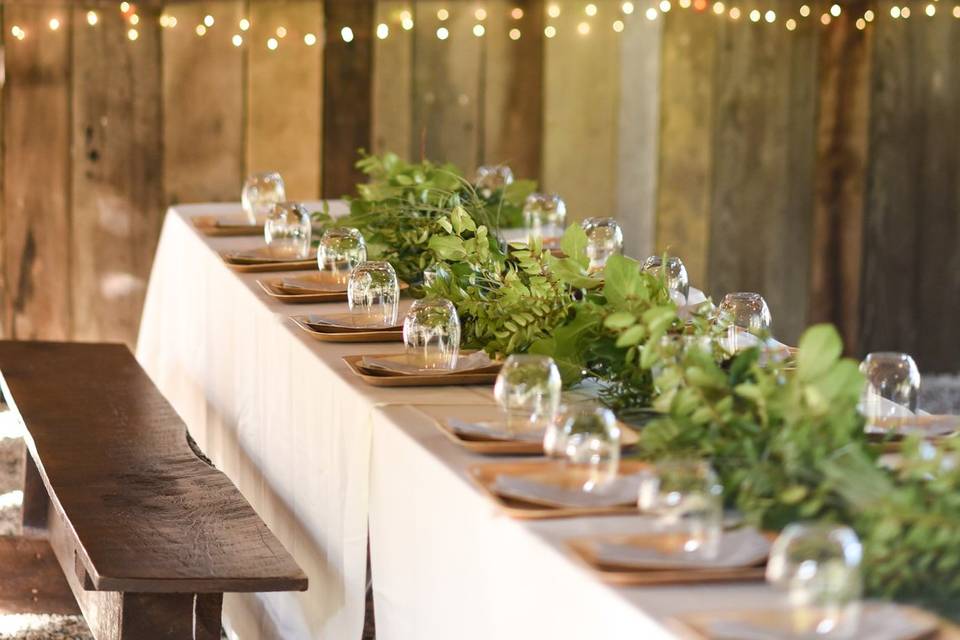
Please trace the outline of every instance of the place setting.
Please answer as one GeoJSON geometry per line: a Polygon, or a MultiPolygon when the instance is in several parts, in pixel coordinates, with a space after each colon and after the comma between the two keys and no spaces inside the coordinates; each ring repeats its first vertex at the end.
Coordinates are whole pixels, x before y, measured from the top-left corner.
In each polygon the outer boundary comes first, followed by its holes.
{"type": "Polygon", "coordinates": [[[264,232],[265,245],[252,249],[220,252],[222,259],[232,270],[240,272],[262,272],[308,270],[316,268],[316,250],[311,247],[312,222],[310,214],[302,204],[293,202],[271,203],[264,225],[264,232]]]}
{"type": "Polygon", "coordinates": [[[242,213],[235,214],[194,216],[191,221],[198,230],[205,235],[213,237],[244,236],[258,236],[263,234],[267,217],[274,205],[286,201],[284,180],[278,172],[264,172],[252,175],[245,180],[241,193],[241,203],[242,213]]]}

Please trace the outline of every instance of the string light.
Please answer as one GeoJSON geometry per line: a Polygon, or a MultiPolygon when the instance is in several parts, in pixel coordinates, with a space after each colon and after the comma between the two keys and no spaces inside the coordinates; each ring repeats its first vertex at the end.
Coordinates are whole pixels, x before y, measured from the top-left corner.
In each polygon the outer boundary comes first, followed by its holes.
{"type": "Polygon", "coordinates": [[[15,38],[22,41],[26,36],[26,32],[22,28],[17,25],[13,25],[11,28],[11,35],[15,38]]]}
{"type": "Polygon", "coordinates": [[[133,25],[138,25],[140,21],[139,15],[137,14],[132,14],[129,19],[130,24],[133,25]]]}
{"type": "Polygon", "coordinates": [[[472,30],[473,34],[477,37],[482,37],[485,33],[485,27],[481,24],[475,24],[472,30]]]}
{"type": "Polygon", "coordinates": [[[841,5],[834,3],[830,8],[830,14],[834,17],[839,17],[841,14],[842,10],[840,6],[841,5]]]}
{"type": "Polygon", "coordinates": [[[384,23],[379,23],[376,29],[376,34],[377,38],[382,40],[386,39],[389,35],[389,26],[384,23]]]}
{"type": "Polygon", "coordinates": [[[127,36],[130,41],[135,41],[139,38],[139,33],[137,29],[132,28],[127,31],[127,36]]]}
{"type": "Polygon", "coordinates": [[[690,7],[691,5],[691,0],[678,0],[678,3],[681,8],[686,9],[690,7]]]}
{"type": "Polygon", "coordinates": [[[862,18],[858,18],[855,24],[857,29],[860,30],[864,30],[866,27],[866,21],[862,18]]]}
{"type": "Polygon", "coordinates": [[[832,20],[832,18],[829,13],[824,13],[821,17],[821,23],[825,26],[830,24],[832,20]]]}
{"type": "Polygon", "coordinates": [[[786,27],[788,31],[794,31],[797,27],[797,23],[795,19],[791,18],[786,21],[786,27]]]}
{"type": "MultiPolygon", "coordinates": [[[[86,13],[86,20],[89,26],[94,26],[98,23],[99,19],[98,14],[94,11],[91,10],[86,13]]],[[[163,23],[161,20],[161,24],[163,27],[163,23]]],[[[163,16],[161,16],[162,21],[163,16]]]]}
{"type": "Polygon", "coordinates": [[[522,35],[520,29],[514,28],[509,31],[508,35],[511,40],[516,41],[520,39],[522,35]]]}
{"type": "Polygon", "coordinates": [[[279,26],[276,30],[276,36],[281,39],[285,38],[286,37],[288,33],[287,29],[283,26],[279,26]]]}
{"type": "Polygon", "coordinates": [[[439,40],[443,41],[447,40],[449,36],[449,30],[445,27],[439,27],[436,31],[436,36],[439,40]]]}
{"type": "Polygon", "coordinates": [[[557,32],[556,28],[552,25],[548,25],[544,30],[544,35],[548,38],[553,38],[556,36],[557,32]]]}
{"type": "Polygon", "coordinates": [[[874,12],[872,10],[868,9],[869,10],[866,10],[863,17],[866,22],[871,22],[874,20],[875,16],[874,12]]]}
{"type": "Polygon", "coordinates": [[[596,4],[591,3],[586,5],[585,10],[584,9],[586,15],[592,17],[597,15],[598,9],[596,4]]]}
{"type": "Polygon", "coordinates": [[[241,18],[238,24],[240,30],[245,32],[249,30],[251,25],[250,21],[246,18],[241,18]]]}
{"type": "Polygon", "coordinates": [[[208,28],[214,27],[215,21],[213,16],[209,14],[204,16],[203,21],[204,25],[208,28]]]}
{"type": "Polygon", "coordinates": [[[549,5],[547,9],[547,13],[551,18],[555,18],[559,17],[561,13],[561,7],[557,4],[554,3],[549,5]]]}
{"type": "Polygon", "coordinates": [[[120,8],[121,12],[125,14],[129,12],[131,7],[129,2],[124,1],[120,3],[120,8]]]}
{"type": "Polygon", "coordinates": [[[695,0],[693,5],[695,10],[700,12],[705,11],[708,5],[707,0],[695,0]]]}
{"type": "Polygon", "coordinates": [[[904,20],[909,18],[911,14],[911,10],[908,5],[901,8],[901,16],[904,20]]]}
{"type": "Polygon", "coordinates": [[[958,6],[955,6],[952,13],[954,17],[960,19],[960,5],[956,5],[958,6]]]}
{"type": "Polygon", "coordinates": [[[802,17],[809,17],[811,13],[811,9],[809,5],[805,4],[800,7],[799,12],[802,17]]]}
{"type": "Polygon", "coordinates": [[[755,23],[759,22],[761,18],[761,14],[759,10],[753,9],[748,16],[750,20],[755,23]]]}
{"type": "Polygon", "coordinates": [[[623,31],[625,26],[623,21],[618,19],[613,22],[612,27],[615,32],[619,33],[623,31]]]}
{"type": "Polygon", "coordinates": [[[645,11],[645,16],[649,21],[653,21],[657,19],[658,15],[658,11],[655,8],[651,7],[645,11]]]}
{"type": "Polygon", "coordinates": [[[446,8],[442,8],[437,11],[437,16],[438,20],[442,21],[446,21],[449,17],[449,12],[446,8]]]}
{"type": "Polygon", "coordinates": [[[205,26],[202,24],[198,24],[195,28],[195,32],[197,36],[202,37],[206,34],[207,30],[205,26]]]}
{"type": "Polygon", "coordinates": [[[927,15],[927,16],[932,17],[936,14],[936,9],[935,5],[931,3],[926,6],[925,11],[927,15]]]}
{"type": "Polygon", "coordinates": [[[725,11],[725,6],[723,2],[715,2],[713,6],[713,12],[717,15],[722,15],[725,11]]]}
{"type": "Polygon", "coordinates": [[[776,13],[772,10],[768,10],[765,14],[765,19],[767,23],[771,23],[775,22],[776,18],[776,13]]]}
{"type": "Polygon", "coordinates": [[[303,36],[304,44],[309,47],[314,46],[318,40],[317,36],[313,33],[308,32],[303,36]]]}
{"type": "Polygon", "coordinates": [[[580,22],[577,27],[577,30],[580,35],[585,35],[589,34],[590,30],[590,24],[586,22],[580,22]]]}
{"type": "Polygon", "coordinates": [[[633,2],[627,1],[622,4],[621,7],[622,12],[626,15],[630,15],[634,12],[635,8],[633,2]]]}
{"type": "Polygon", "coordinates": [[[474,15],[477,20],[482,21],[487,18],[487,13],[485,9],[481,7],[475,10],[474,15]]]}
{"type": "Polygon", "coordinates": [[[409,31],[414,28],[414,23],[412,18],[403,18],[401,21],[401,26],[405,31],[409,31]]]}
{"type": "Polygon", "coordinates": [[[233,46],[237,47],[241,47],[243,43],[243,37],[239,34],[234,34],[231,39],[233,46]]]}
{"type": "Polygon", "coordinates": [[[662,0],[659,4],[659,8],[662,13],[667,13],[671,10],[672,6],[670,0],[662,0]]]}
{"type": "Polygon", "coordinates": [[[524,12],[522,8],[518,7],[514,7],[511,11],[511,17],[515,20],[519,20],[523,18],[524,12]]]}
{"type": "Polygon", "coordinates": [[[729,15],[732,20],[738,21],[741,16],[741,10],[737,7],[732,7],[729,12],[729,15]]]}
{"type": "Polygon", "coordinates": [[[340,32],[342,40],[346,43],[351,43],[354,39],[354,33],[352,29],[348,26],[344,26],[340,32]]]}
{"type": "Polygon", "coordinates": [[[51,18],[48,24],[49,28],[53,31],[57,31],[61,24],[59,18],[51,18]]]}
{"type": "Polygon", "coordinates": [[[279,45],[279,41],[274,37],[270,37],[266,43],[268,50],[273,51],[277,50],[279,45]]]}
{"type": "Polygon", "coordinates": [[[891,17],[895,19],[899,18],[901,14],[900,8],[895,5],[891,7],[890,12],[891,17]]]}

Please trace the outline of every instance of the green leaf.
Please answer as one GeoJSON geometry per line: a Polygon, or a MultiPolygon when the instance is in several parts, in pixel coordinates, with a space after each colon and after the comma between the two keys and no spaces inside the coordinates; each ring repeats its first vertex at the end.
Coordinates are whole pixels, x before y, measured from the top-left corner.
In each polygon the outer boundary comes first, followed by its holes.
{"type": "Polygon", "coordinates": [[[604,269],[604,283],[603,292],[608,302],[614,305],[621,305],[632,299],[649,299],[649,295],[645,287],[638,262],[624,256],[617,254],[609,258],[604,269]]]}
{"type": "Polygon", "coordinates": [[[805,331],[800,340],[797,358],[797,369],[800,379],[806,381],[814,380],[828,371],[839,358],[842,352],[842,342],[837,330],[830,324],[818,324],[805,331]]]}
{"type": "Polygon", "coordinates": [[[636,325],[628,329],[617,338],[616,345],[619,348],[638,345],[646,334],[646,327],[642,325],[636,325]]]}
{"type": "Polygon", "coordinates": [[[632,326],[637,323],[635,315],[627,311],[620,311],[609,315],[604,321],[604,326],[609,329],[614,330],[621,330],[632,326]]]}
{"type": "Polygon", "coordinates": [[[588,243],[588,239],[585,232],[579,224],[571,224],[565,231],[561,240],[561,248],[568,258],[585,268],[589,265],[589,258],[587,257],[586,248],[588,243]]]}

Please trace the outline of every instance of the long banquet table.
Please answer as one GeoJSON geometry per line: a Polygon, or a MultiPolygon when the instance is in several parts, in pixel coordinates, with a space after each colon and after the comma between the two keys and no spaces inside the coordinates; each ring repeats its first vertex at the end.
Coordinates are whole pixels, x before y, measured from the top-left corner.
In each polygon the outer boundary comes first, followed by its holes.
{"type": "Polygon", "coordinates": [[[208,204],[171,207],[166,217],[148,289],[137,349],[138,359],[184,419],[206,454],[232,479],[309,575],[308,592],[230,596],[225,601],[225,624],[240,639],[360,638],[364,621],[368,536],[378,638],[388,640],[549,638],[677,638],[671,616],[685,612],[719,610],[774,602],[772,592],[761,584],[683,587],[627,588],[605,585],[565,549],[568,538],[603,532],[643,532],[650,524],[642,517],[598,517],[532,522],[506,518],[471,482],[466,469],[486,459],[458,448],[438,430],[424,411],[454,416],[466,405],[493,405],[491,390],[481,387],[385,389],[368,386],[354,376],[341,359],[345,355],[401,351],[400,344],[332,344],[313,341],[289,320],[289,315],[345,310],[346,304],[287,305],[267,298],[255,281],[278,274],[235,273],[222,262],[217,252],[262,245],[259,237],[205,237],[193,227],[190,217],[239,212],[238,204],[208,204]]]}

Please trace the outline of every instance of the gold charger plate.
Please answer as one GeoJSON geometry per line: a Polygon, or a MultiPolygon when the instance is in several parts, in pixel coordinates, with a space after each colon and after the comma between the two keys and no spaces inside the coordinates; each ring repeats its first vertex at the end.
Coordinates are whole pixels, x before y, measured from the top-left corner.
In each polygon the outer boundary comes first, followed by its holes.
{"type": "Polygon", "coordinates": [[[190,219],[195,227],[205,235],[215,237],[240,236],[262,236],[264,232],[263,221],[251,226],[245,214],[234,214],[232,215],[212,215],[196,216],[190,219]]]}
{"type": "MultiPolygon", "coordinates": [[[[347,301],[347,295],[346,284],[332,282],[332,275],[328,272],[317,271],[308,275],[294,276],[298,280],[304,281],[308,284],[312,282],[334,286],[342,286],[342,289],[333,289],[329,291],[318,291],[301,290],[285,286],[283,282],[284,278],[270,278],[263,280],[258,280],[257,283],[265,293],[273,299],[287,303],[297,304],[331,302],[342,302],[347,301]]],[[[401,292],[409,288],[407,282],[400,282],[399,287],[401,292]]]]}
{"type": "Polygon", "coordinates": [[[291,320],[303,331],[312,338],[320,341],[342,343],[398,342],[403,342],[403,335],[402,328],[360,330],[356,329],[349,329],[331,326],[319,328],[323,325],[309,324],[307,316],[291,316],[291,320]]]}
{"type": "MultiPolygon", "coordinates": [[[[485,439],[481,437],[473,438],[457,432],[447,424],[446,420],[430,415],[431,419],[441,432],[457,445],[471,452],[486,455],[544,455],[542,442],[508,441],[485,439]]],[[[622,422],[618,421],[621,431],[621,448],[626,449],[636,445],[640,437],[634,429],[622,422]]]]}
{"type": "Polygon", "coordinates": [[[498,362],[491,366],[480,369],[441,375],[418,375],[398,374],[366,368],[362,366],[363,357],[386,357],[398,354],[371,354],[370,356],[358,355],[343,356],[343,359],[353,373],[372,386],[385,387],[444,386],[477,385],[486,385],[494,383],[503,363],[498,362]]]}
{"type": "MultiPolygon", "coordinates": [[[[499,475],[511,475],[523,477],[539,477],[569,472],[559,462],[550,460],[540,460],[527,462],[492,462],[473,465],[468,468],[468,473],[481,490],[506,514],[517,519],[544,519],[604,515],[627,515],[640,513],[636,504],[630,505],[606,507],[555,507],[542,505],[502,496],[496,490],[494,486],[499,475]]],[[[632,460],[621,460],[617,474],[626,475],[634,474],[649,466],[645,463],[632,460]]]]}
{"type": "Polygon", "coordinates": [[[316,251],[312,249],[307,259],[291,259],[275,255],[270,251],[270,247],[265,246],[249,251],[228,251],[220,254],[223,261],[232,269],[239,272],[268,272],[306,270],[317,270],[316,251]]]}
{"type": "Polygon", "coordinates": [[[716,568],[684,568],[644,569],[614,564],[607,564],[598,557],[595,546],[599,542],[606,542],[651,547],[663,550],[672,550],[683,545],[686,538],[676,533],[652,534],[614,535],[597,538],[579,538],[566,542],[571,550],[583,561],[605,582],[622,586],[643,586],[677,584],[701,584],[723,582],[762,581],[765,576],[765,560],[751,566],[716,568]]]}

